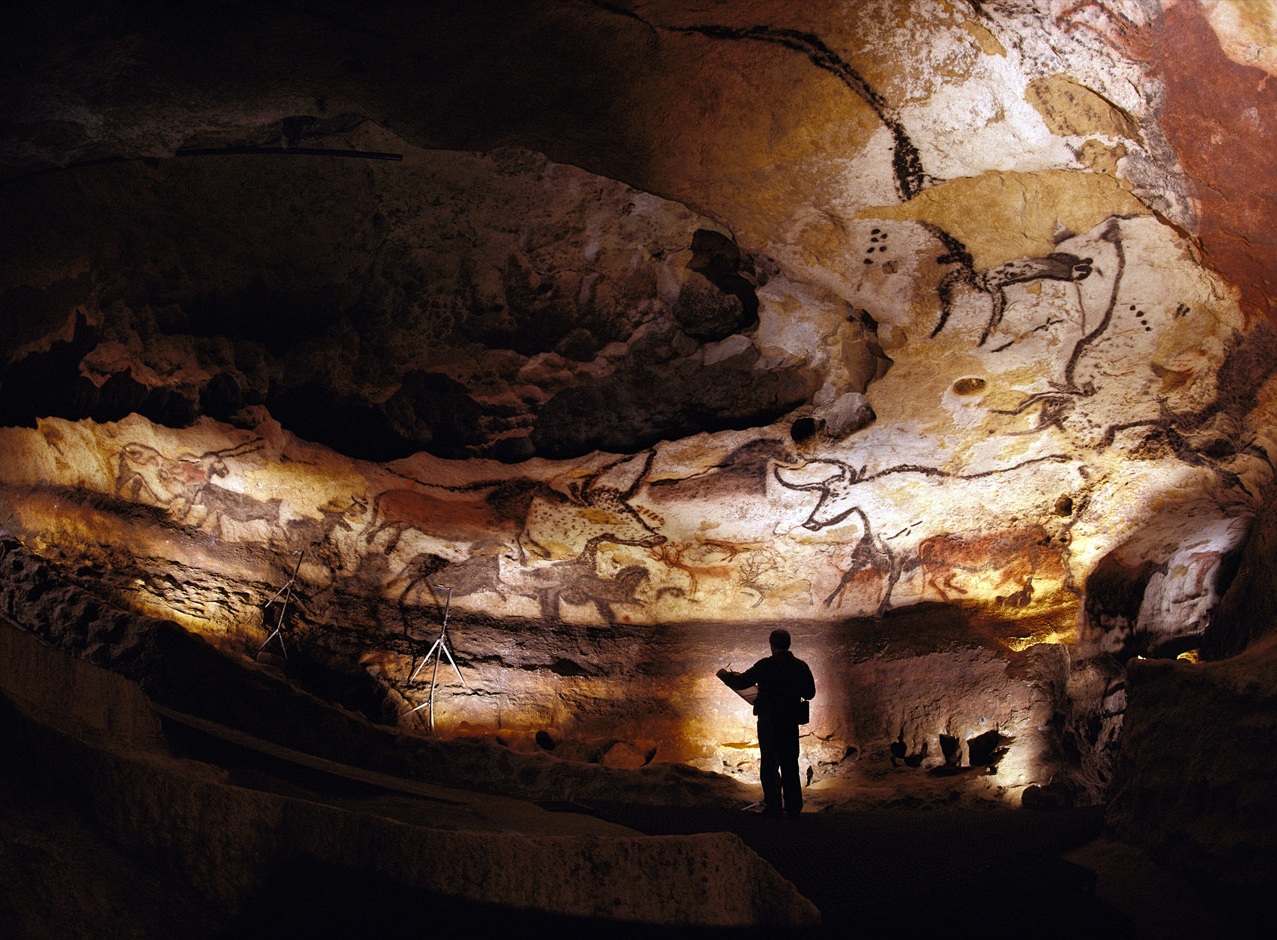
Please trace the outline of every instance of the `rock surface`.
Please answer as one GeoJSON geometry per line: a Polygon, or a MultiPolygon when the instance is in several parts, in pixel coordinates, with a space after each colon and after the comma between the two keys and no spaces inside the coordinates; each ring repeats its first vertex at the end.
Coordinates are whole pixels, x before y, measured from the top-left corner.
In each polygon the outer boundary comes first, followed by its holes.
{"type": "MultiPolygon", "coordinates": [[[[73,794],[87,806],[91,818],[122,845],[173,870],[225,919],[239,914],[265,882],[299,864],[367,872],[432,897],[589,921],[607,918],[630,924],[671,927],[794,927],[815,924],[820,914],[789,884],[729,833],[649,838],[584,817],[565,822],[527,805],[519,807],[438,788],[414,788],[410,795],[447,805],[446,820],[413,821],[382,814],[354,800],[348,807],[273,791],[243,771],[234,773],[173,755],[159,716],[136,686],[98,668],[70,660],[3,624],[0,630],[6,661],[20,668],[6,675],[3,692],[25,719],[43,754],[25,771],[73,794]]],[[[412,786],[395,778],[378,778],[338,764],[314,764],[314,769],[374,789],[412,786]]]]}
{"type": "MultiPolygon", "coordinates": [[[[1082,803],[1104,799],[1126,705],[1163,687],[1123,683],[1134,657],[1235,656],[1270,631],[1270,595],[1269,520],[1250,532],[1273,492],[1274,394],[1271,23],[1240,2],[942,3],[685,4],[680,2],[408,5],[384,0],[353,11],[211,4],[193,15],[123,5],[63,21],[42,8],[7,15],[0,131],[0,532],[6,540],[8,612],[27,628],[114,669],[137,668],[138,623],[169,623],[206,638],[241,667],[258,652],[300,683],[381,723],[419,722],[427,687],[414,671],[448,615],[460,666],[428,712],[447,733],[603,762],[611,770],[673,761],[748,778],[755,771],[749,712],[709,677],[726,660],[753,661],[775,623],[788,623],[821,688],[805,748],[814,773],[868,784],[898,769],[960,774],[978,798],[1082,803]]],[[[1165,708],[1134,732],[1157,742],[1181,717],[1165,708]]],[[[1196,688],[1187,664],[1158,680],[1196,688]]]]}

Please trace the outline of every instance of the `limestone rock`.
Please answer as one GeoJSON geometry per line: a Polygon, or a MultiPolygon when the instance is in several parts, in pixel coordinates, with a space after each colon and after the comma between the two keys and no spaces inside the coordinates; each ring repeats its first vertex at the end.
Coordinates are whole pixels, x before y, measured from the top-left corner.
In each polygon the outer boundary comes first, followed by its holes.
{"type": "MultiPolygon", "coordinates": [[[[758,656],[772,624],[790,623],[822,678],[808,744],[824,779],[897,780],[938,770],[995,799],[1102,800],[1119,730],[1178,820],[1193,794],[1174,793],[1149,748],[1174,736],[1142,711],[1184,686],[1207,702],[1228,673],[1138,665],[1140,656],[1237,656],[1268,634],[1274,439],[1273,260],[1270,23],[1237,2],[1039,4],[847,3],[426,5],[383,0],[339,18],[267,3],[248,28],[143,12],[62,22],[33,6],[7,28],[0,142],[0,535],[8,548],[10,612],[93,661],[164,677],[152,644],[190,651],[188,632],[241,659],[270,634],[273,596],[288,583],[292,678],[376,722],[415,721],[426,687],[409,671],[447,614],[467,681],[438,696],[438,720],[465,738],[557,741],[554,770],[648,756],[744,775],[752,768],[750,718],[706,678],[726,659],[758,656]],[[1003,754],[993,773],[970,774],[970,741],[1003,754]]],[[[224,663],[213,658],[191,696],[209,692],[224,663]]],[[[1149,822],[1128,779],[1129,819],[1149,822]]],[[[1246,693],[1219,714],[1259,709],[1246,693]]]]}

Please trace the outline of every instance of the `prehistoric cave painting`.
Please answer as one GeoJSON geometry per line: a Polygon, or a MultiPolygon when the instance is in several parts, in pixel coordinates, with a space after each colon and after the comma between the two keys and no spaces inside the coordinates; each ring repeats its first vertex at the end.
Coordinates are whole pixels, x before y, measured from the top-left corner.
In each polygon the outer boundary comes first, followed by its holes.
{"type": "MultiPolygon", "coordinates": [[[[488,498],[442,497],[416,489],[395,488],[383,491],[375,497],[370,520],[362,534],[362,542],[371,548],[380,541],[382,553],[388,556],[394,553],[405,533],[412,531],[451,540],[468,541],[505,531],[513,539],[519,526],[488,498]]],[[[495,483],[478,483],[460,487],[438,487],[451,492],[470,491],[496,487],[495,483]]]]}
{"type": "Polygon", "coordinates": [[[488,592],[504,602],[513,598],[535,598],[545,618],[560,618],[561,605],[593,606],[604,620],[615,621],[617,605],[642,604],[637,592],[651,579],[645,566],[631,563],[608,575],[601,559],[608,545],[659,551],[667,540],[655,528],[663,522],[659,514],[635,506],[632,501],[649,472],[656,453],[650,450],[552,481],[525,479],[479,480],[456,486],[413,481],[417,486],[386,489],[375,497],[369,519],[358,539],[363,548],[376,551],[362,560],[383,559],[403,549],[405,535],[413,531],[436,541],[471,545],[469,558],[448,562],[434,550],[416,553],[389,581],[404,586],[398,592],[400,608],[409,608],[428,590],[433,597],[447,586],[455,599],[488,592]]]}
{"type": "MultiPolygon", "coordinates": [[[[893,591],[904,572],[922,566],[929,571],[928,580],[947,601],[946,587],[957,593],[965,593],[952,582],[959,571],[968,570],[961,546],[945,542],[946,535],[921,542],[917,553],[906,554],[892,549],[886,539],[875,533],[870,518],[860,504],[859,484],[891,474],[913,473],[956,480],[973,480],[999,475],[1046,462],[1068,462],[1073,458],[1060,454],[1029,459],[1004,468],[967,474],[959,474],[919,465],[899,465],[870,475],[838,460],[816,460],[809,464],[829,464],[837,468],[836,472],[818,481],[800,482],[786,478],[784,472],[799,469],[778,464],[773,467],[773,476],[786,489],[819,493],[817,503],[801,526],[815,532],[837,525],[853,517],[859,522],[862,534],[838,565],[841,573],[839,583],[824,600],[824,606],[841,605],[844,597],[857,584],[869,580],[881,587],[876,614],[881,615],[890,608],[893,591]]],[[[998,543],[995,535],[986,550],[1002,547],[1004,555],[1019,547],[1031,552],[1031,562],[1023,580],[1003,600],[1011,606],[1026,606],[1032,597],[1032,576],[1038,572],[1041,541],[1029,546],[1016,539],[998,543]]],[[[987,558],[982,570],[1007,568],[1019,555],[1002,563],[987,558]]],[[[1065,578],[1068,566],[1062,561],[1065,578]]],[[[1044,531],[1039,538],[1047,539],[1044,531]]]]}
{"type": "Polygon", "coordinates": [[[977,345],[982,347],[1001,323],[1007,304],[1005,289],[1009,285],[1026,283],[1034,280],[1081,281],[1091,276],[1094,260],[1067,252],[1054,252],[1043,257],[1031,257],[1014,260],[985,271],[977,271],[972,257],[963,244],[951,235],[938,227],[926,225],[945,244],[946,252],[937,258],[938,263],[956,265],[955,269],[946,274],[937,288],[941,305],[941,315],[930,335],[933,339],[942,332],[950,318],[959,286],[987,294],[992,308],[977,345]]]}
{"type": "MultiPolygon", "coordinates": [[[[1082,357],[1104,337],[1111,325],[1125,269],[1125,253],[1117,219],[1110,219],[1098,235],[1098,240],[1110,246],[1113,256],[1113,264],[1105,275],[1109,283],[1109,290],[1103,311],[1094,326],[1076,341],[1064,365],[1061,380],[1050,382],[1050,390],[1026,395],[1017,405],[1008,409],[995,409],[994,414],[1019,415],[1037,408],[1036,424],[1028,434],[1054,427],[1065,432],[1065,422],[1078,400],[1094,396],[1098,390],[1092,380],[1079,385],[1077,378],[1077,369],[1082,357]]],[[[1083,329],[1087,318],[1083,309],[1083,329]]]]}
{"type": "Polygon", "coordinates": [[[743,558],[738,570],[738,578],[742,589],[756,596],[750,607],[756,608],[765,601],[778,602],[804,602],[808,605],[814,604],[810,579],[792,577],[787,573],[782,556],[774,550],[758,550],[750,552],[743,558]]]}
{"type": "MultiPolygon", "coordinates": [[[[1047,389],[1026,394],[1012,407],[991,409],[991,413],[1013,417],[1033,413],[1033,427],[1005,433],[1015,435],[1034,434],[1053,429],[1069,434],[1067,423],[1080,401],[1100,395],[1097,378],[1107,374],[1099,364],[1084,381],[1079,376],[1082,363],[1104,343],[1117,337],[1113,329],[1118,319],[1131,321],[1123,331],[1154,333],[1148,314],[1138,304],[1128,303],[1119,312],[1119,298],[1127,265],[1120,218],[1111,218],[1093,235],[1092,250],[1086,257],[1070,252],[1057,252],[1044,257],[1017,260],[987,272],[976,272],[964,247],[941,230],[931,229],[950,250],[938,260],[960,266],[944,277],[939,288],[942,312],[932,336],[944,330],[952,310],[955,288],[961,285],[987,293],[994,304],[977,346],[983,346],[1001,324],[1006,305],[1003,287],[1032,280],[1053,280],[1077,283],[1090,279],[1098,283],[1088,305],[1080,291],[1077,299],[1080,332],[1047,389]]],[[[1118,431],[1147,424],[1169,429],[1173,418],[1167,412],[1154,419],[1143,419],[1107,428],[1098,448],[1108,447],[1118,431]]],[[[1012,339],[990,351],[1000,353],[1020,340],[1012,339]]],[[[1181,303],[1173,316],[1183,317],[1189,310],[1181,303]]],[[[1054,327],[1058,320],[1049,320],[1037,329],[1054,327]]]]}
{"type": "Polygon", "coordinates": [[[1103,337],[1111,325],[1126,267],[1125,251],[1118,219],[1110,219],[1098,235],[1099,240],[1110,246],[1114,256],[1113,268],[1106,274],[1111,288],[1102,315],[1092,330],[1081,337],[1074,346],[1065,367],[1061,391],[1073,395],[1094,394],[1094,386],[1089,384],[1084,389],[1078,386],[1076,380],[1076,370],[1083,355],[1103,337]]]}
{"type": "MultiPolygon", "coordinates": [[[[1117,350],[1110,358],[1130,357],[1129,346],[1139,335],[1156,333],[1155,316],[1141,304],[1121,297],[1128,264],[1121,219],[1111,218],[1095,231],[1088,260],[1096,287],[1085,305],[1080,291],[1081,334],[1073,343],[1057,377],[1046,389],[1025,394],[1017,404],[990,413],[1009,416],[1033,414],[1033,427],[1005,432],[1012,435],[1036,434],[1052,429],[1075,438],[1085,436],[1077,445],[1098,452],[1111,448],[1120,434],[1137,429],[1146,430],[1138,447],[1146,453],[1159,451],[1186,464],[1212,471],[1228,489],[1245,489],[1245,482],[1224,463],[1245,454],[1272,466],[1268,454],[1243,433],[1245,420],[1238,408],[1271,372],[1271,345],[1260,339],[1249,357],[1228,356],[1220,370],[1214,401],[1190,411],[1176,411],[1165,393],[1155,392],[1146,399],[1146,414],[1131,416],[1131,407],[1123,405],[1117,413],[1132,419],[1109,423],[1095,419],[1108,390],[1106,379],[1125,375],[1111,371],[1102,353],[1106,348],[1117,350]],[[1076,409],[1088,398],[1096,403],[1084,421],[1069,422],[1076,409]],[[1239,367],[1229,364],[1235,358],[1248,358],[1263,363],[1239,367]]],[[[1154,360],[1149,366],[1162,390],[1174,390],[1191,383],[1195,376],[1191,368],[1178,373],[1154,360]]],[[[1189,315],[1193,310],[1183,302],[1157,316],[1169,323],[1189,315]]],[[[1116,382],[1111,392],[1119,396],[1124,383],[1116,382]]],[[[990,351],[1001,352],[1011,343],[990,351]]]]}
{"type": "Polygon", "coordinates": [[[853,587],[865,581],[867,575],[878,593],[876,615],[880,616],[890,609],[893,591],[904,570],[902,560],[893,552],[884,539],[874,533],[867,514],[858,506],[854,506],[843,516],[854,515],[859,521],[863,530],[860,539],[852,546],[839,566],[841,572],[838,585],[823,600],[824,607],[842,606],[843,600],[853,587]]]}
{"type": "Polygon", "coordinates": [[[199,491],[185,520],[190,525],[205,530],[218,537],[226,535],[224,521],[229,519],[239,523],[265,522],[269,533],[279,529],[281,518],[282,498],[273,498],[262,500],[222,487],[215,483],[210,482],[199,491]]]}
{"type": "Polygon", "coordinates": [[[733,450],[718,462],[690,476],[674,478],[659,478],[648,482],[648,495],[657,502],[695,500],[713,503],[735,497],[765,497],[771,464],[788,456],[792,450],[787,443],[777,438],[760,437],[751,440],[733,450]]]}
{"type": "Polygon", "coordinates": [[[226,476],[228,469],[220,453],[211,453],[200,456],[182,455],[175,459],[168,458],[152,447],[134,442],[125,445],[118,454],[115,487],[116,495],[138,502],[143,502],[172,511],[183,517],[200,490],[215,476],[226,476]]]}
{"type": "Polygon", "coordinates": [[[318,508],[319,518],[309,517],[288,520],[285,527],[284,543],[292,550],[306,550],[333,572],[339,571],[344,565],[341,551],[336,541],[337,531],[354,532],[352,520],[363,517],[367,513],[368,505],[366,498],[360,495],[336,497],[318,508]]]}
{"type": "Polygon", "coordinates": [[[1120,5],[1109,0],[1079,0],[1051,15],[1054,22],[1066,33],[1085,30],[1091,33],[1111,48],[1129,56],[1139,45],[1136,35],[1149,24],[1143,15],[1136,20],[1129,14],[1136,12],[1129,3],[1120,5]]]}
{"type": "Polygon", "coordinates": [[[454,599],[490,592],[504,601],[510,596],[520,594],[503,581],[501,571],[502,562],[512,550],[510,546],[500,543],[486,543],[476,547],[472,554],[460,561],[450,562],[430,553],[423,553],[410,560],[404,567],[400,576],[408,581],[399,598],[400,606],[407,606],[420,592],[423,587],[429,590],[434,603],[440,603],[450,590],[454,599]]]}
{"type": "MultiPolygon", "coordinates": [[[[875,253],[881,254],[887,252],[888,248],[889,231],[875,227],[870,230],[870,235],[863,260],[864,265],[874,265],[879,259],[875,257],[875,253]]],[[[893,274],[897,272],[897,263],[893,260],[885,260],[883,266],[884,273],[893,274]]]]}
{"type": "Polygon", "coordinates": [[[947,602],[955,595],[966,595],[970,592],[957,581],[966,574],[996,574],[998,578],[994,590],[1009,584],[1014,589],[994,599],[999,606],[1022,608],[1030,605],[1034,594],[1033,581],[1047,566],[1047,557],[1054,554],[1055,565],[1050,574],[1057,577],[1066,566],[1058,550],[1052,549],[1049,535],[1040,525],[1004,530],[983,535],[967,536],[944,533],[925,538],[917,544],[917,558],[923,574],[923,586],[933,588],[947,602]]]}
{"type": "Polygon", "coordinates": [[[541,484],[531,494],[517,542],[521,558],[526,560],[530,554],[543,559],[570,557],[578,561],[590,544],[597,545],[604,541],[619,545],[654,547],[667,541],[654,527],[662,521],[654,514],[642,512],[631,504],[651,467],[656,451],[650,450],[643,454],[614,461],[580,479],[570,481],[565,490],[541,484]]]}
{"type": "Polygon", "coordinates": [[[645,566],[637,564],[623,566],[611,577],[600,574],[598,552],[600,546],[612,540],[606,536],[593,536],[576,558],[526,570],[522,580],[539,600],[541,617],[545,619],[561,619],[561,603],[567,603],[576,606],[593,605],[600,617],[610,624],[617,623],[616,605],[644,605],[645,601],[636,594],[639,589],[650,582],[650,574],[645,566]]]}
{"type": "Polygon", "coordinates": [[[686,589],[674,586],[663,587],[660,591],[661,596],[681,596],[691,601],[697,600],[702,579],[729,581],[738,575],[737,556],[758,549],[760,543],[734,543],[726,540],[699,539],[691,542],[678,542],[668,541],[648,549],[649,556],[667,571],[680,571],[686,577],[688,584],[686,589]]]}
{"type": "Polygon", "coordinates": [[[582,475],[574,475],[565,482],[548,482],[527,479],[474,481],[457,487],[413,481],[418,487],[383,490],[374,501],[372,516],[362,536],[365,546],[380,544],[382,553],[389,556],[397,549],[405,533],[413,531],[453,541],[474,541],[508,534],[521,561],[578,559],[591,541],[597,538],[618,545],[647,547],[660,546],[666,539],[654,528],[662,521],[659,515],[636,507],[631,503],[651,467],[655,451],[624,457],[582,475]],[[453,494],[487,492],[483,497],[443,496],[422,492],[423,486],[453,494]]]}
{"type": "MultiPolygon", "coordinates": [[[[262,442],[257,440],[223,450],[208,452],[198,456],[182,453],[175,457],[167,457],[154,447],[136,442],[127,443],[118,453],[115,495],[137,502],[143,502],[165,510],[180,522],[186,522],[197,506],[204,506],[200,521],[207,517],[210,507],[202,502],[214,478],[225,477],[230,472],[225,460],[261,449],[262,442]]],[[[208,497],[214,512],[229,509],[229,501],[220,501],[216,493],[208,497]]]]}
{"type": "Polygon", "coordinates": [[[641,564],[624,565],[609,575],[601,571],[601,549],[612,541],[608,536],[593,536],[577,557],[533,566],[519,565],[514,546],[494,541],[477,546],[475,552],[461,561],[449,562],[431,553],[418,554],[404,566],[397,579],[405,584],[397,597],[406,632],[410,610],[418,607],[427,594],[434,605],[450,594],[453,600],[479,594],[492,593],[503,602],[513,598],[529,598],[537,601],[541,618],[548,620],[562,620],[562,604],[594,607],[600,617],[609,624],[617,622],[616,605],[647,605],[638,592],[651,582],[650,572],[641,564]]]}
{"type": "Polygon", "coordinates": [[[776,45],[801,53],[816,67],[831,74],[868,106],[891,135],[893,142],[892,166],[897,190],[904,200],[912,199],[935,181],[924,171],[919,151],[907,134],[900,116],[881,94],[875,90],[855,68],[830,48],[819,36],[791,28],[771,26],[732,27],[714,24],[683,26],[669,26],[653,23],[635,13],[609,3],[599,2],[600,7],[640,21],[650,28],[685,34],[696,34],[715,39],[776,45]]]}
{"type": "Polygon", "coordinates": [[[402,582],[403,586],[395,599],[405,639],[411,639],[414,623],[420,619],[424,606],[442,610],[451,602],[477,594],[495,594],[503,603],[518,592],[511,590],[502,580],[501,563],[512,551],[511,546],[498,542],[478,544],[469,556],[459,561],[451,562],[431,552],[423,552],[411,558],[390,583],[402,582]]]}
{"type": "Polygon", "coordinates": [[[1010,472],[1041,463],[1067,463],[1074,459],[1064,453],[1032,458],[1003,468],[967,474],[955,473],[923,465],[901,464],[867,475],[863,466],[858,470],[844,462],[832,459],[812,460],[805,465],[827,464],[837,468],[835,472],[818,481],[800,482],[786,479],[782,471],[800,469],[776,464],[773,468],[773,474],[778,483],[789,490],[819,492],[818,501],[801,526],[815,532],[840,523],[854,513],[863,521],[867,521],[860,506],[859,484],[890,475],[905,473],[959,480],[975,480],[1010,472]]]}

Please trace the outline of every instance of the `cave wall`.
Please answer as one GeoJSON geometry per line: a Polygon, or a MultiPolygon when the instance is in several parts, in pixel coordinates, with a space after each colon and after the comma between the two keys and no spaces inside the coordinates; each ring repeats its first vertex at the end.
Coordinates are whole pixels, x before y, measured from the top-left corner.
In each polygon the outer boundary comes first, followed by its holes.
{"type": "MultiPolygon", "coordinates": [[[[1203,645],[1272,485],[1271,205],[1268,21],[1234,2],[883,3],[832,4],[439,4],[207,6],[196,15],[123,4],[50,27],[58,11],[10,13],[0,128],[0,309],[0,529],[119,609],[170,620],[245,658],[271,634],[271,596],[296,572],[289,637],[382,684],[393,706],[418,703],[409,670],[446,607],[476,689],[441,703],[444,724],[474,734],[546,731],[682,760],[748,774],[749,717],[706,677],[722,659],[751,657],[770,624],[796,623],[823,690],[809,744],[820,767],[845,769],[852,753],[886,761],[899,734],[907,757],[995,729],[1017,740],[1015,788],[1044,784],[1064,766],[1076,798],[1097,799],[1106,785],[1131,657],[1187,654],[1203,645]]],[[[1262,617],[1230,599],[1234,638],[1263,634],[1262,617]]],[[[1254,543],[1240,583],[1263,579],[1264,553],[1254,543]]]]}
{"type": "MultiPolygon", "coordinates": [[[[344,261],[315,285],[291,260],[316,246],[282,234],[280,223],[251,228],[260,253],[310,286],[261,285],[261,267],[231,265],[222,276],[205,272],[226,259],[199,236],[232,224],[215,218],[168,270],[171,295],[144,273],[123,280],[109,257],[85,262],[89,242],[56,246],[88,267],[70,280],[103,293],[66,308],[45,349],[19,349],[5,372],[8,414],[6,481],[15,487],[64,486],[154,509],[167,522],[226,541],[294,548],[320,540],[377,591],[390,579],[456,579],[461,608],[479,593],[485,610],[557,618],[565,601],[597,621],[870,615],[923,600],[974,602],[1006,611],[1070,607],[1100,559],[1163,566],[1201,584],[1208,608],[1220,561],[1239,546],[1270,471],[1252,395],[1268,369],[1222,287],[1188,259],[1178,235],[1151,216],[1109,217],[1046,255],[1005,262],[993,283],[950,252],[931,224],[862,221],[866,273],[849,298],[794,282],[716,234],[756,310],[708,279],[710,220],[587,175],[508,152],[503,158],[423,157],[429,168],[397,185],[463,174],[473,185],[439,211],[483,232],[461,236],[427,212],[402,224],[421,245],[385,247],[358,300],[348,287],[352,254],[334,231],[317,238],[344,261]],[[301,476],[282,442],[295,436],[328,446],[301,476]],[[545,214],[502,232],[513,192],[545,214]],[[569,196],[550,210],[536,193],[562,185],[569,196]],[[604,205],[582,219],[582,187],[604,205]],[[552,238],[529,255],[516,245],[552,238]],[[369,460],[399,458],[388,471],[369,460]]],[[[1152,633],[1204,617],[1150,604],[1140,628],[1152,633]]],[[[30,240],[26,255],[45,257],[46,242],[30,240]]],[[[153,231],[150,215],[139,210],[137,233],[153,231]]]]}
{"type": "Polygon", "coordinates": [[[1128,697],[1121,750],[1109,812],[1110,826],[1119,837],[1143,847],[1169,869],[1190,873],[1205,895],[1222,908],[1256,918],[1272,885],[1273,843],[1270,834],[1274,794],[1269,747],[1277,722],[1274,706],[1274,645],[1271,635],[1232,658],[1200,665],[1171,660],[1133,661],[1126,677],[1128,697]]]}
{"type": "MultiPolygon", "coordinates": [[[[485,609],[553,615],[564,598],[603,621],[620,611],[642,620],[871,614],[924,599],[1067,609],[1101,560],[1186,571],[1209,608],[1221,559],[1237,549],[1271,471],[1259,391],[1269,372],[1253,304],[1220,279],[1194,241],[1196,202],[1162,127],[1171,89],[1131,38],[1202,25],[1182,12],[1090,10],[1083,15],[906,4],[869,5],[856,17],[817,7],[791,23],[762,6],[720,11],[721,21],[663,3],[621,10],[584,3],[496,18],[495,10],[370,8],[361,28],[326,10],[287,56],[317,49],[305,88],[256,54],[304,13],[269,8],[209,30],[192,61],[165,58],[213,15],[125,19],[114,35],[90,18],[63,51],[99,80],[76,89],[86,107],[110,99],[112,119],[70,129],[49,89],[59,79],[30,61],[10,116],[12,175],[5,289],[14,322],[4,379],[8,425],[55,416],[110,425],[138,412],[161,426],[189,428],[201,414],[254,432],[231,443],[120,437],[82,456],[107,476],[90,484],[214,532],[238,512],[260,542],[267,527],[341,505],[399,573],[426,554],[433,571],[523,583],[514,602],[483,591],[485,609]],[[475,461],[440,487],[429,464],[400,485],[371,479],[311,500],[253,481],[262,410],[290,432],[358,459],[437,457],[563,461],[519,475],[475,461]],[[145,485],[124,466],[143,452],[170,467],[225,451],[247,462],[199,469],[189,484],[145,485]],[[412,517],[442,499],[461,529],[421,532],[412,517]],[[156,80],[188,92],[187,106],[167,109],[148,92],[156,80]],[[519,143],[484,155],[431,148],[519,143]],[[417,84],[437,91],[409,108],[403,94],[417,84]],[[377,78],[359,49],[377,37],[377,78]],[[490,107],[459,112],[459,89],[490,107]],[[602,84],[582,78],[613,52],[602,84]],[[535,96],[560,106],[543,127],[535,96]],[[529,144],[595,172],[545,160],[529,144]],[[1049,49],[1026,24],[1056,37],[1049,49]]],[[[1205,618],[1151,602],[1139,630],[1156,633],[1205,618]]],[[[36,475],[13,460],[14,483],[36,475]]]]}
{"type": "MultiPolygon", "coordinates": [[[[374,908],[415,898],[438,918],[516,909],[528,917],[552,915],[568,926],[609,919],[651,927],[791,927],[816,923],[820,917],[814,906],[737,838],[727,832],[648,838],[603,823],[576,825],[550,817],[523,820],[523,831],[514,834],[499,822],[502,807],[449,800],[450,790],[419,788],[413,795],[448,805],[449,824],[412,824],[380,814],[375,807],[344,807],[252,785],[250,774],[232,772],[173,753],[173,731],[136,683],[46,645],[0,621],[0,649],[11,666],[0,679],[7,758],[23,762],[23,779],[66,798],[124,849],[175,874],[208,906],[222,929],[237,930],[237,915],[254,924],[271,888],[284,889],[290,878],[330,873],[353,880],[356,872],[374,875],[362,923],[381,923],[387,914],[374,908]]],[[[74,903],[50,917],[37,902],[21,900],[16,925],[38,931],[52,923],[73,930],[92,930],[102,926],[75,922],[74,903]]],[[[345,787],[404,785],[399,778],[361,777],[347,765],[329,762],[323,770],[331,775],[351,774],[345,787]]]]}

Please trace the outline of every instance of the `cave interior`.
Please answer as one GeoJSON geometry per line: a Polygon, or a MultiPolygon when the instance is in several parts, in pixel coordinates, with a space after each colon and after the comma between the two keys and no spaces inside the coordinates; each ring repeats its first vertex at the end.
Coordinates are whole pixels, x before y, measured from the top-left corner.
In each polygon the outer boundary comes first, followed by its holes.
{"type": "Polygon", "coordinates": [[[814,0],[628,0],[104,3],[9,8],[0,25],[0,621],[5,804],[0,913],[18,936],[228,936],[275,927],[338,936],[415,925],[422,905],[492,931],[837,931],[875,920],[884,935],[929,935],[959,905],[989,914],[984,934],[1194,937],[1255,915],[1277,872],[1277,518],[1272,511],[1277,443],[1276,229],[1277,19],[1271,3],[1240,0],[814,0]],[[807,811],[784,833],[759,825],[757,735],[751,710],[714,673],[759,660],[782,625],[818,682],[800,744],[807,811]]]}

